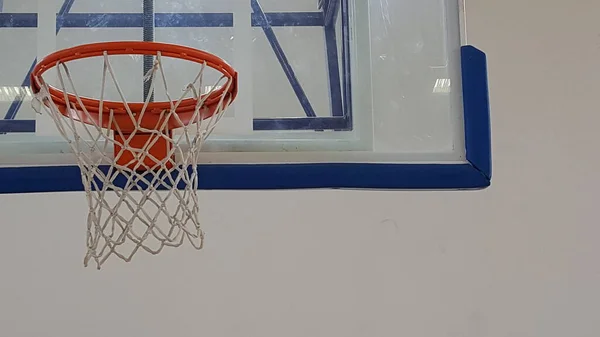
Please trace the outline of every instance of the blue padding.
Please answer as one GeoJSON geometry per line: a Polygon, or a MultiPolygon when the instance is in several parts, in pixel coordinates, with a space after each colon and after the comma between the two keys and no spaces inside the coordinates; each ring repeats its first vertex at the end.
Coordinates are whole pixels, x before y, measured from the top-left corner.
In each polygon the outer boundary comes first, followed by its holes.
{"type": "Polygon", "coordinates": [[[465,46],[461,48],[462,58],[462,79],[464,108],[465,134],[467,159],[475,168],[479,170],[490,180],[492,176],[492,162],[490,114],[487,69],[487,62],[485,53],[471,46],[465,46]]]}
{"type": "MultiPolygon", "coordinates": [[[[199,167],[200,189],[305,189],[328,188],[369,189],[477,189],[489,185],[489,181],[469,164],[454,165],[434,164],[427,165],[409,164],[405,165],[383,164],[284,164],[282,165],[204,165],[199,167]]],[[[66,167],[42,167],[8,168],[0,169],[0,193],[31,193],[79,191],[83,190],[79,168],[74,166],[66,167]]],[[[122,185],[125,179],[116,179],[116,185],[122,185]]]]}

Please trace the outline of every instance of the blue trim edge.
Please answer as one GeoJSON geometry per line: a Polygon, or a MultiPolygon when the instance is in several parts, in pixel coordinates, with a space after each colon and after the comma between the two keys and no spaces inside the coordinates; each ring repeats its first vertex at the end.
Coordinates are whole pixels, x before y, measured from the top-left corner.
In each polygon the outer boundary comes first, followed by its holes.
{"type": "Polygon", "coordinates": [[[491,124],[488,83],[487,60],[485,53],[472,46],[465,46],[461,48],[461,58],[464,114],[465,124],[465,139],[467,160],[489,180],[492,178],[492,161],[491,124]]]}
{"type": "MultiPolygon", "coordinates": [[[[490,114],[487,79],[487,63],[485,54],[472,46],[465,46],[461,48],[462,62],[462,72],[467,163],[463,164],[373,164],[362,163],[308,164],[203,165],[199,167],[201,189],[241,190],[246,189],[266,190],[281,189],[335,188],[342,189],[446,190],[457,189],[479,190],[491,185],[491,139],[490,114]]],[[[0,168],[0,193],[28,193],[82,191],[81,175],[78,166],[54,166],[52,167],[14,167],[0,168]]]]}

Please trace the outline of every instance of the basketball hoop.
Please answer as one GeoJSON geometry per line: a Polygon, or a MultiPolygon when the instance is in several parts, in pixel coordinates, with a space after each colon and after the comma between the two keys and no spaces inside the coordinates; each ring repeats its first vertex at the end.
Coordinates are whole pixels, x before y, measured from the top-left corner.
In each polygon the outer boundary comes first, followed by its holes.
{"type": "Polygon", "coordinates": [[[198,219],[199,206],[196,192],[198,181],[197,167],[202,146],[237,95],[237,74],[233,68],[220,58],[206,52],[183,46],[151,42],[109,42],[78,46],[53,53],[37,64],[31,75],[31,84],[39,114],[43,110],[52,118],[61,135],[65,138],[77,157],[88,201],[87,248],[84,265],[93,259],[99,268],[112,254],[129,262],[140,248],[154,254],[160,253],[165,246],[181,246],[186,238],[198,249],[202,249],[203,235],[198,219]],[[142,55],[155,57],[154,65],[143,79],[150,83],[150,93],[159,84],[169,100],[154,102],[151,94],[146,95],[143,102],[129,102],[118,83],[115,72],[111,64],[111,58],[118,55],[142,55]],[[100,57],[103,63],[102,84],[98,99],[83,97],[78,93],[67,64],[72,61],[100,57]],[[175,58],[199,64],[199,70],[194,79],[187,84],[179,98],[173,100],[169,93],[163,62],[164,58],[175,58]],[[106,82],[114,84],[120,100],[105,100],[106,82]],[[51,69],[55,69],[59,84],[51,85],[43,77],[51,69]],[[207,86],[204,82],[206,71],[216,72],[219,80],[207,86]]]}

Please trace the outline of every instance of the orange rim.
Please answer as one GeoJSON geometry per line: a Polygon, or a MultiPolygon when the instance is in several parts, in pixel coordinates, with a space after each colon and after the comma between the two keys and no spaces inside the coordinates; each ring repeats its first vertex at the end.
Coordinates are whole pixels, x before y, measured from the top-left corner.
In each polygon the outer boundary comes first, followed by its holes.
{"type": "MultiPolygon", "coordinates": [[[[153,42],[125,41],[121,42],[106,42],[82,45],[59,51],[49,55],[36,65],[31,74],[31,84],[33,92],[37,94],[41,89],[42,75],[59,64],[81,59],[103,56],[105,52],[109,55],[156,55],[160,52],[161,56],[180,59],[203,64],[220,72],[226,77],[228,82],[220,89],[208,94],[204,103],[202,117],[206,119],[212,117],[216,112],[221,99],[233,101],[237,97],[238,85],[237,72],[226,62],[215,55],[193,48],[177,45],[153,42]]],[[[102,112],[100,109],[100,100],[89,98],[79,97],[91,117],[91,121],[80,113],[75,113],[67,106],[80,107],[77,96],[67,92],[68,106],[65,97],[65,92],[49,85],[49,96],[63,115],[72,117],[89,124],[102,123],[101,127],[114,129],[118,127],[123,131],[134,130],[138,127],[153,129],[164,122],[163,110],[169,110],[176,101],[149,102],[145,115],[138,121],[132,121],[127,112],[127,107],[134,113],[140,113],[146,103],[140,102],[126,104],[122,102],[104,100],[102,112]],[[103,114],[108,114],[113,111],[113,123],[108,126],[108,117],[101,118],[103,114]]],[[[198,117],[194,120],[195,111],[198,99],[190,98],[181,101],[176,111],[179,119],[171,118],[167,124],[169,129],[173,129],[197,122],[198,117]]]]}

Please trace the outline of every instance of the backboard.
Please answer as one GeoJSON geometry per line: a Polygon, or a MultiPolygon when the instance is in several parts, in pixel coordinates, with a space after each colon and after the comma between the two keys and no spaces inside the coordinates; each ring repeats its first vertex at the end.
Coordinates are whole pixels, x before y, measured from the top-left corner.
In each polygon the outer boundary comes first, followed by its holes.
{"type": "MultiPolygon", "coordinates": [[[[354,188],[399,189],[475,189],[487,187],[491,180],[489,114],[485,54],[466,44],[462,0],[422,1],[296,0],[106,0],[92,1],[70,0],[0,0],[0,39],[5,47],[0,50],[0,193],[44,192],[82,190],[81,177],[70,149],[59,136],[51,120],[33,110],[29,75],[36,61],[57,50],[88,43],[107,41],[156,41],[183,45],[208,51],[224,59],[239,72],[239,94],[206,145],[201,161],[199,188],[211,189],[354,188]]],[[[121,85],[132,100],[143,101],[145,65],[144,57],[127,57],[115,64],[115,70],[122,75],[121,85]]],[[[71,71],[82,95],[96,97],[99,90],[99,68],[74,64],[71,71]]],[[[185,83],[190,70],[185,64],[174,62],[167,65],[169,81],[185,83]]]]}

